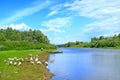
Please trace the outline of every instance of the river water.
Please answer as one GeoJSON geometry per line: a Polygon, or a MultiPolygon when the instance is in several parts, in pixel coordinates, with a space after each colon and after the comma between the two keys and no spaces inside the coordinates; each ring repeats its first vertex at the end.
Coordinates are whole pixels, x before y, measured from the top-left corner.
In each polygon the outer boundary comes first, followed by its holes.
{"type": "Polygon", "coordinates": [[[105,49],[83,48],[62,48],[63,53],[55,54],[51,54],[49,58],[49,62],[48,67],[50,72],[54,74],[54,76],[49,80],[120,80],[120,50],[110,49],[105,49]]]}

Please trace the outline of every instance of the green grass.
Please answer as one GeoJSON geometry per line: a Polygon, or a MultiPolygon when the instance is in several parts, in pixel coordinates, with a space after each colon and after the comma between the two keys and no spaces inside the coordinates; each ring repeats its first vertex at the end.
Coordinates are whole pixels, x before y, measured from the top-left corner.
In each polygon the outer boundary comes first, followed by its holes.
{"type": "Polygon", "coordinates": [[[46,60],[48,59],[48,55],[50,54],[46,53],[52,50],[46,50],[42,51],[38,50],[19,50],[21,51],[15,50],[12,50],[8,51],[0,51],[0,80],[45,80],[46,77],[47,79],[51,77],[52,76],[49,72],[45,67],[43,64],[39,65],[35,64],[33,65],[27,62],[25,62],[20,66],[8,65],[3,61],[6,60],[10,57],[15,57],[19,58],[21,57],[25,59],[27,56],[28,58],[28,54],[32,54],[33,56],[37,54],[38,55],[39,55],[40,60],[46,60]]]}

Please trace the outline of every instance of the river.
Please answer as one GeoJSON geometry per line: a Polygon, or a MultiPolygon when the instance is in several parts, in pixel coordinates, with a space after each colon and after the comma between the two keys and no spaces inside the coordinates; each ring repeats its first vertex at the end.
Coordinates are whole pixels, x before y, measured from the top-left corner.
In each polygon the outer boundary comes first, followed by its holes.
{"type": "Polygon", "coordinates": [[[54,76],[49,80],[120,80],[120,50],[114,49],[102,49],[86,48],[62,48],[63,53],[55,54],[51,54],[49,57],[49,62],[48,67],[50,72],[54,74],[54,76]]]}

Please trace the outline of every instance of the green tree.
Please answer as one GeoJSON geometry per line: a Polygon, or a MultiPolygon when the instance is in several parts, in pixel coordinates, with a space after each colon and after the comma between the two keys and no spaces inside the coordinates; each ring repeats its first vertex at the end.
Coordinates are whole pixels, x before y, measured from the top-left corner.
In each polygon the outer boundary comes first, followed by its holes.
{"type": "Polygon", "coordinates": [[[0,41],[6,41],[6,39],[3,33],[0,33],[0,41]]]}
{"type": "Polygon", "coordinates": [[[104,36],[100,36],[99,39],[99,40],[103,40],[104,38],[104,36]]]}
{"type": "Polygon", "coordinates": [[[91,42],[95,42],[98,41],[98,38],[94,37],[95,38],[91,38],[91,42]]]}

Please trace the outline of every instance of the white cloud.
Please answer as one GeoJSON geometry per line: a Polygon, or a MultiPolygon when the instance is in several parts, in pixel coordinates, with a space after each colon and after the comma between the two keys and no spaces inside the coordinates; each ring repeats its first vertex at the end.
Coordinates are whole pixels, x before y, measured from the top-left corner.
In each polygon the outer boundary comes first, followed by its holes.
{"type": "Polygon", "coordinates": [[[57,5],[50,7],[50,9],[51,11],[56,10],[60,10],[63,6],[65,4],[57,4],[57,5]]]}
{"type": "Polygon", "coordinates": [[[48,17],[54,15],[58,13],[58,11],[56,10],[54,10],[47,15],[48,17]]]}
{"type": "Polygon", "coordinates": [[[61,29],[61,28],[65,27],[71,24],[69,24],[71,18],[69,17],[65,17],[63,18],[57,18],[46,21],[42,23],[42,26],[44,26],[48,29],[40,29],[41,31],[45,33],[48,32],[58,33],[62,33],[66,31],[61,29]]]}
{"type": "Polygon", "coordinates": [[[69,17],[66,17],[62,18],[57,18],[49,20],[50,21],[43,22],[42,26],[45,26],[49,28],[55,27],[53,28],[60,28],[68,25],[70,21],[71,18],[69,17]]]}
{"type": "Polygon", "coordinates": [[[63,6],[63,4],[60,4],[50,7],[50,13],[46,16],[49,17],[59,13],[61,9],[63,6]]]}
{"type": "Polygon", "coordinates": [[[103,35],[110,36],[115,34],[120,33],[120,24],[119,26],[120,22],[120,1],[118,0],[115,1],[111,0],[98,0],[100,1],[94,0],[74,0],[73,3],[68,3],[63,5],[66,7],[68,7],[67,10],[75,15],[80,17],[82,16],[88,18],[88,20],[92,18],[93,19],[94,19],[96,20],[88,24],[85,24],[83,27],[82,33],[81,31],[80,34],[83,34],[90,39],[91,37],[103,35]]]}
{"type": "Polygon", "coordinates": [[[10,28],[18,30],[22,31],[29,30],[31,28],[29,26],[24,23],[20,23],[22,24],[10,24],[9,27],[12,27],[10,28]]]}
{"type": "MultiPolygon", "coordinates": [[[[94,21],[88,24],[85,24],[82,29],[83,30],[79,30],[82,31],[77,33],[79,34],[75,34],[68,36],[67,35],[65,39],[61,38],[56,38],[57,41],[58,39],[58,41],[63,43],[67,40],[71,41],[78,40],[84,40],[82,41],[86,40],[90,41],[91,37],[98,37],[102,35],[107,36],[114,36],[112,35],[120,33],[120,0],[114,0],[116,1],[112,0],[72,0],[72,2],[68,2],[63,4],[57,5],[56,4],[53,8],[52,6],[51,12],[48,15],[52,16],[56,14],[63,15],[65,15],[69,14],[69,16],[74,17],[74,16],[79,18],[83,17],[88,18],[85,20],[93,19],[91,20],[95,20],[94,21]],[[54,11],[56,10],[57,12],[54,11]],[[61,5],[63,6],[60,6],[61,5]],[[64,11],[64,14],[63,13],[64,11]]],[[[47,26],[49,28],[53,27],[57,28],[61,28],[64,24],[66,24],[66,22],[62,25],[59,19],[55,19],[44,23],[43,26],[47,26]]],[[[67,23],[68,24],[69,24],[70,20],[67,23]]]]}
{"type": "Polygon", "coordinates": [[[49,28],[47,29],[40,29],[43,33],[50,32],[58,33],[62,33],[66,31],[54,28],[49,28]]]}
{"type": "Polygon", "coordinates": [[[17,11],[13,13],[14,14],[9,17],[1,21],[0,24],[9,23],[15,21],[24,17],[27,16],[31,15],[43,9],[52,4],[53,3],[51,3],[47,0],[42,3],[38,4],[37,4],[34,6],[30,7],[20,10],[17,11]]]}
{"type": "Polygon", "coordinates": [[[111,16],[115,14],[119,14],[120,12],[120,4],[119,6],[120,2],[119,0],[115,1],[111,0],[98,0],[100,1],[94,0],[75,0],[74,2],[69,4],[70,3],[64,4],[65,7],[69,7],[66,9],[70,11],[74,11],[80,16],[82,16],[92,18],[105,18],[109,16],[111,16]]]}
{"type": "Polygon", "coordinates": [[[60,15],[67,15],[68,14],[69,15],[71,13],[67,13],[69,12],[65,9],[68,8],[64,6],[64,2],[63,4],[57,4],[49,8],[50,12],[47,16],[48,17],[59,14],[60,15]]]}
{"type": "Polygon", "coordinates": [[[91,36],[104,35],[110,36],[116,34],[116,33],[120,33],[120,24],[119,26],[120,21],[119,17],[112,17],[114,18],[109,18],[108,20],[108,18],[104,20],[98,21],[100,22],[97,21],[93,23],[89,24],[88,23],[83,31],[83,33],[88,34],[92,33],[91,34],[91,36]]]}
{"type": "Polygon", "coordinates": [[[10,28],[14,29],[22,31],[25,31],[31,29],[29,26],[24,23],[20,23],[22,24],[13,24],[0,26],[1,29],[6,29],[8,27],[12,27],[10,28]]]}

